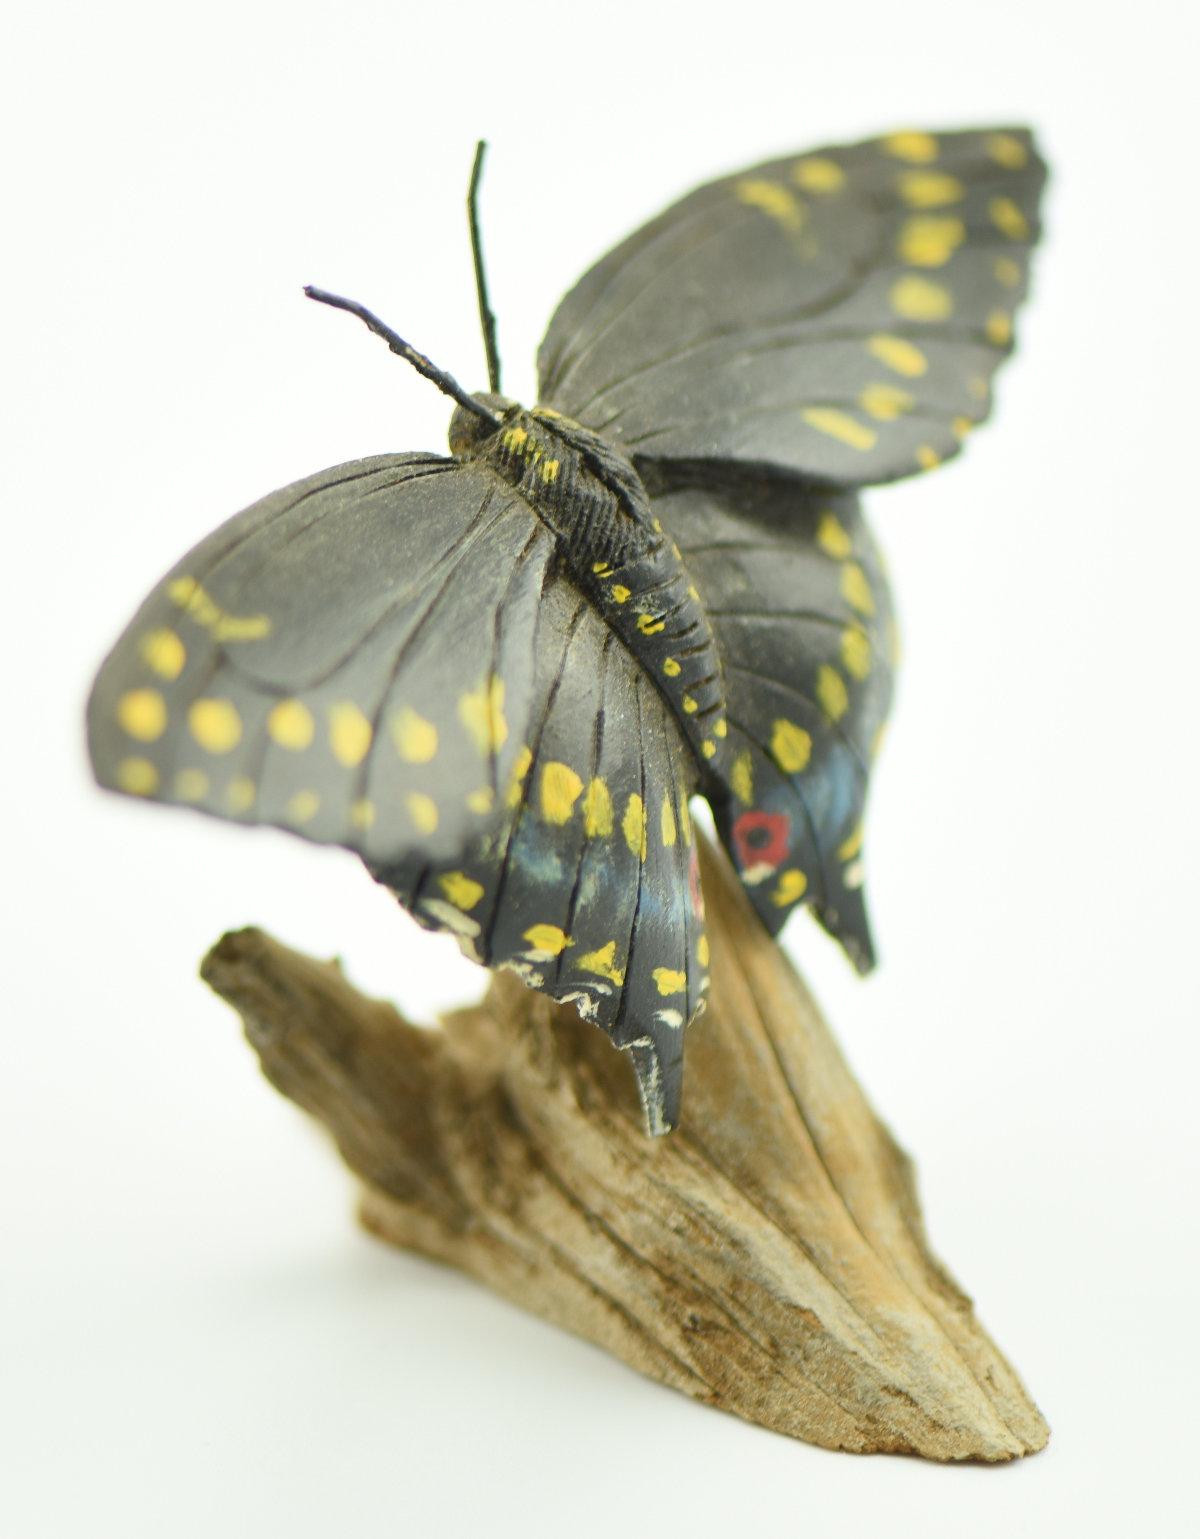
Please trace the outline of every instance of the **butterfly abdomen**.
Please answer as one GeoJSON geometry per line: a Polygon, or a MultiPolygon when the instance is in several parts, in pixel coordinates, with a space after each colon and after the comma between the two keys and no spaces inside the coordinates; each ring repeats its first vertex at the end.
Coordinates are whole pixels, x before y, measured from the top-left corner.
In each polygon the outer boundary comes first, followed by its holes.
{"type": "Polygon", "coordinates": [[[517,410],[506,413],[503,428],[485,443],[479,457],[518,490],[556,537],[560,553],[574,580],[655,683],[675,713],[698,763],[709,770],[720,766],[728,733],[724,687],[715,635],[678,548],[651,509],[649,498],[632,463],[598,435],[546,410],[517,410]]]}

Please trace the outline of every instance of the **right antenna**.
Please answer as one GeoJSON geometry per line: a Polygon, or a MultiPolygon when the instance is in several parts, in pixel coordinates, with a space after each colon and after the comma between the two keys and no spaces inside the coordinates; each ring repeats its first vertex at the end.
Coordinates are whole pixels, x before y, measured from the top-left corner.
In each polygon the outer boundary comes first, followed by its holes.
{"type": "Polygon", "coordinates": [[[489,305],[478,220],[477,199],[487,141],[480,140],[477,144],[468,192],[468,214],[480,320],[485,350],[490,392],[500,394],[500,367],[496,341],[496,318],[489,305]]]}

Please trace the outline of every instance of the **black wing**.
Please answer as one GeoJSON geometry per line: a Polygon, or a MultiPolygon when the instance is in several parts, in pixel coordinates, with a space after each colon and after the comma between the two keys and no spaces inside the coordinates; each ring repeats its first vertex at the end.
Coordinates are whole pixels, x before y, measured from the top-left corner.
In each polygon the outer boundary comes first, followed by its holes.
{"type": "Polygon", "coordinates": [[[295,484],[238,515],[188,555],[151,594],[100,670],[88,707],[89,746],[97,779],[107,787],[245,822],[271,824],[356,850],[423,924],[456,934],[473,956],[577,1007],[632,1054],[651,1128],[664,1132],[679,1115],[683,1029],[701,1006],[707,980],[700,896],[687,809],[695,772],[668,706],[632,657],[556,565],[554,538],[521,499],[488,470],[411,454],[357,462],[295,484]]]}
{"type": "Polygon", "coordinates": [[[872,966],[873,953],[863,896],[862,825],[870,768],[881,741],[891,693],[896,640],[886,575],[852,493],[822,494],[780,482],[757,487],[681,489],[655,498],[655,508],[678,541],[717,637],[729,703],[728,772],[705,783],[719,832],[757,910],[773,935],[797,906],[810,903],[823,925],[841,942],[860,971],[872,966]]]}
{"type": "Polygon", "coordinates": [[[610,438],[637,461],[735,461],[780,469],[812,481],[848,487],[889,480],[932,467],[957,452],[964,437],[989,412],[991,376],[1012,347],[1013,315],[1026,290],[1029,253],[1039,233],[1038,205],[1045,172],[1027,130],[1003,129],[939,134],[908,132],[767,163],[700,188],[634,234],[592,268],[559,305],[539,353],[540,400],[610,438]]]}
{"type": "Polygon", "coordinates": [[[190,553],[152,592],[101,668],[88,705],[89,746],[96,778],[105,786],[251,823],[275,824],[316,841],[345,845],[376,861],[455,850],[492,816],[499,789],[509,782],[531,710],[537,605],[555,545],[519,498],[489,473],[430,456],[402,455],[359,461],[327,471],[274,494],[234,517],[190,553]]]}
{"type": "Polygon", "coordinates": [[[466,953],[490,967],[512,970],[530,986],[568,1001],[632,1055],[650,1131],[665,1132],[678,1121],[684,1029],[702,1006],[707,983],[707,945],[688,801],[695,784],[693,762],[668,706],[640,666],[572,583],[559,574],[544,588],[536,646],[535,709],[503,796],[503,820],[448,861],[418,858],[375,870],[423,925],[456,933],[466,953]]]}

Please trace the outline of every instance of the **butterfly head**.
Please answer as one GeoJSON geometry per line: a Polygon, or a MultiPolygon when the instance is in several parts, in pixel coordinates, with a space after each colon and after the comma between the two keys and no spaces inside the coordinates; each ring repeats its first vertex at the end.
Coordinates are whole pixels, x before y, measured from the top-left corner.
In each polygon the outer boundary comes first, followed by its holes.
{"type": "Polygon", "coordinates": [[[507,418],[521,411],[520,404],[496,393],[482,391],[473,395],[473,400],[490,414],[494,421],[461,403],[456,406],[451,417],[448,434],[449,448],[456,459],[469,459],[475,457],[483,446],[499,429],[507,418]]]}

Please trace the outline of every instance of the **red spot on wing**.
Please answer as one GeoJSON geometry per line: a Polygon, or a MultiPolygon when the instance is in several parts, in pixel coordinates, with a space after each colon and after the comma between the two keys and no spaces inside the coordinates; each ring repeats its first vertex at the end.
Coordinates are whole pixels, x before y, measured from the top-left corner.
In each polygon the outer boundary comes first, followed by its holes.
{"type": "Polygon", "coordinates": [[[787,814],[767,812],[755,809],[741,814],[733,824],[732,833],[736,856],[740,867],[766,866],[773,869],[783,862],[789,849],[791,820],[787,814]]]}

